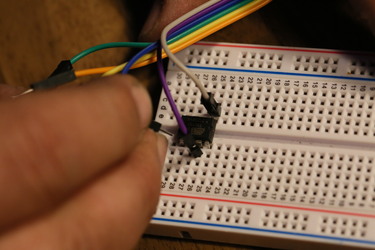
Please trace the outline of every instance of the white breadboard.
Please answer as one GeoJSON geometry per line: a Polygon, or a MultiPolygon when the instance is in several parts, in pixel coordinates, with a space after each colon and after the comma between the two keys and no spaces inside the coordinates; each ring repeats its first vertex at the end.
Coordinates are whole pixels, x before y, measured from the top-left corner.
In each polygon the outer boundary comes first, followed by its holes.
{"type": "MultiPolygon", "coordinates": [[[[321,245],[329,248],[334,246],[349,247],[375,248],[375,58],[373,54],[315,49],[210,43],[199,43],[178,53],[178,57],[193,71],[222,106],[222,114],[218,122],[212,148],[203,149],[204,154],[199,158],[191,158],[187,149],[172,142],[166,158],[162,181],[162,192],[159,204],[148,231],[151,234],[279,248],[311,249],[321,245]]],[[[182,115],[206,116],[206,112],[200,101],[200,93],[191,80],[170,62],[167,78],[171,92],[182,115]]],[[[165,129],[177,133],[177,123],[163,93],[159,105],[156,119],[165,129]]]]}

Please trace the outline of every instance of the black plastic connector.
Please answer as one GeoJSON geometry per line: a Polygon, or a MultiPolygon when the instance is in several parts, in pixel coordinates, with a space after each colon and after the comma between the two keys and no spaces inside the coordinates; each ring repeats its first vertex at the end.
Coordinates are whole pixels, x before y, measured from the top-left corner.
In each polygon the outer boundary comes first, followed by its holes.
{"type": "Polygon", "coordinates": [[[73,67],[70,60],[64,60],[60,62],[56,68],[49,77],[49,78],[54,76],[65,72],[72,71],[73,69],[73,67]]]}
{"type": "Polygon", "coordinates": [[[32,84],[30,87],[35,90],[43,90],[57,87],[66,83],[72,81],[76,79],[76,77],[73,71],[69,71],[67,72],[61,73],[50,77],[45,80],[32,84]]]}
{"type": "Polygon", "coordinates": [[[159,132],[161,129],[161,123],[157,122],[154,120],[150,122],[149,128],[151,129],[155,132],[159,132]]]}
{"type": "Polygon", "coordinates": [[[43,90],[57,87],[68,82],[72,81],[76,79],[76,75],[73,71],[72,63],[68,60],[64,60],[66,61],[61,61],[57,67],[50,76],[46,79],[42,81],[32,84],[30,87],[35,90],[43,90]]]}
{"type": "Polygon", "coordinates": [[[203,153],[199,146],[196,144],[195,139],[190,133],[180,138],[181,141],[182,139],[183,144],[188,147],[191,155],[196,158],[200,157],[203,153]]]}
{"type": "Polygon", "coordinates": [[[206,109],[209,115],[212,116],[216,117],[220,117],[221,113],[221,105],[215,101],[213,94],[209,92],[209,94],[208,92],[209,98],[207,99],[203,99],[205,98],[201,97],[201,102],[206,109]]]}
{"type": "Polygon", "coordinates": [[[149,126],[150,129],[157,133],[161,133],[167,136],[172,136],[174,135],[170,132],[162,128],[162,124],[154,120],[152,121],[151,122],[149,126]]]}

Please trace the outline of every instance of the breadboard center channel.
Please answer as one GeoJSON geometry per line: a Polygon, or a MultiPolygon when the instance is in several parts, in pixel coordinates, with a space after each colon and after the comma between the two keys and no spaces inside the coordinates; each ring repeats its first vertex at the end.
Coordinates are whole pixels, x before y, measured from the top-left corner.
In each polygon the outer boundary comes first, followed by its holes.
{"type": "MultiPolygon", "coordinates": [[[[203,149],[204,153],[199,159],[190,157],[187,149],[178,145],[172,140],[166,159],[162,181],[162,194],[159,206],[153,221],[154,226],[168,224],[181,228],[203,227],[212,233],[230,230],[249,236],[261,235],[275,239],[286,238],[291,241],[320,242],[375,248],[375,56],[370,54],[311,49],[230,44],[199,43],[178,53],[178,58],[187,64],[222,106],[222,114],[218,121],[212,147],[203,149]]],[[[170,62],[167,78],[170,89],[179,109],[183,115],[206,116],[206,111],[200,103],[200,93],[191,80],[170,62]]],[[[162,93],[156,118],[166,129],[177,133],[177,123],[164,95],[162,93]]]]}

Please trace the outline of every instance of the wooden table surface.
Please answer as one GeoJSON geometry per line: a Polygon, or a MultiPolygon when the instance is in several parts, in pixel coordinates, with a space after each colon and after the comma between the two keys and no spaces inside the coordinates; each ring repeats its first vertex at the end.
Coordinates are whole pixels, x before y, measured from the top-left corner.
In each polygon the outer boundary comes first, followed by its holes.
{"type": "MultiPolygon", "coordinates": [[[[31,83],[42,79],[49,75],[61,60],[70,58],[77,53],[89,47],[102,43],[118,41],[134,41],[144,20],[145,14],[134,0],[130,10],[124,7],[123,0],[77,0],[73,1],[55,0],[18,0],[18,1],[0,1],[0,82],[16,85],[27,86],[31,83]]],[[[356,15],[347,1],[334,0],[328,1],[310,1],[276,0],[256,13],[205,39],[212,41],[310,47],[322,48],[375,51],[375,39],[369,30],[356,15]]],[[[146,236],[139,243],[137,249],[213,249],[217,250],[248,249],[238,246],[146,236]]],[[[129,49],[114,49],[98,52],[89,56],[76,64],[76,69],[103,66],[116,65],[124,61],[129,53],[129,49]]],[[[153,67],[147,67],[134,73],[150,88],[151,92],[155,91],[156,78],[153,67]]],[[[152,0],[138,2],[146,3],[152,0]]]]}

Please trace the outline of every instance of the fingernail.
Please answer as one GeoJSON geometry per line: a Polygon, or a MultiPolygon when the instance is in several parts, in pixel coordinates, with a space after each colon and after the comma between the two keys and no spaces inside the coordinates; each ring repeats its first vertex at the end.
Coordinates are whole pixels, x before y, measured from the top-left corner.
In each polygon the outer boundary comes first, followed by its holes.
{"type": "Polygon", "coordinates": [[[140,124],[142,128],[146,128],[149,124],[151,119],[152,112],[152,108],[151,99],[147,91],[142,85],[138,84],[133,84],[131,87],[131,93],[136,104],[137,110],[139,115],[140,123],[140,124]]]}
{"type": "Polygon", "coordinates": [[[167,151],[168,146],[168,142],[165,136],[160,134],[161,133],[156,133],[157,137],[157,144],[158,154],[162,168],[164,165],[165,159],[167,151]]]}

